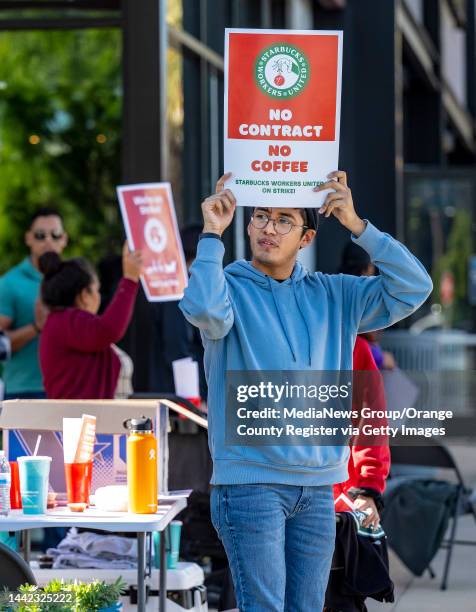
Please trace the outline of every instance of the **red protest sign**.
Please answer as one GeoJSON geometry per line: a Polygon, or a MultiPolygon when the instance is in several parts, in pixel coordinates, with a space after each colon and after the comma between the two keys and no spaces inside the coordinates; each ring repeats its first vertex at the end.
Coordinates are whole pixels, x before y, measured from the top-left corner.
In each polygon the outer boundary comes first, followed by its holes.
{"type": "Polygon", "coordinates": [[[233,174],[226,184],[235,194],[238,205],[251,206],[320,207],[329,191],[314,192],[312,188],[326,180],[329,173],[338,169],[340,122],[342,58],[342,31],[226,29],[225,36],[224,170],[233,174]]]}
{"type": "Polygon", "coordinates": [[[169,183],[151,183],[117,187],[118,198],[129,247],[142,251],[144,264],[141,280],[148,301],[167,301],[181,299],[188,281],[188,277],[176,217],[171,188],[169,183]]]}

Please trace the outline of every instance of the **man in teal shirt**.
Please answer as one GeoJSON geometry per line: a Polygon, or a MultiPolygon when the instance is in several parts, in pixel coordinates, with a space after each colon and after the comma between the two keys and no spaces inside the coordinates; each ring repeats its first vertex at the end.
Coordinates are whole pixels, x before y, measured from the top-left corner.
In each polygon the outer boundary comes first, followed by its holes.
{"type": "Polygon", "coordinates": [[[39,257],[45,252],[54,251],[61,254],[67,243],[67,235],[64,229],[62,217],[54,208],[40,208],[32,217],[28,229],[25,234],[25,242],[30,251],[30,255],[0,278],[0,328],[7,333],[11,340],[12,358],[4,364],[4,377],[7,398],[33,398],[44,397],[44,390],[38,356],[38,339],[47,316],[47,312],[39,298],[39,293],[42,276],[38,268],[39,257]]]}

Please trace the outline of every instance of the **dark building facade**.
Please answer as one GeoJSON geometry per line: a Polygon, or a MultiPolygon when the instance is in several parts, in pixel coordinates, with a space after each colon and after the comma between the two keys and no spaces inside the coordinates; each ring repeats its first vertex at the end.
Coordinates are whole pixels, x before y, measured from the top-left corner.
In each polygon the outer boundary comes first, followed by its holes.
{"type": "MultiPolygon", "coordinates": [[[[470,271],[475,235],[474,205],[476,193],[476,143],[475,139],[476,97],[475,0],[299,0],[271,2],[210,2],[184,2],[183,26],[215,52],[223,55],[223,27],[254,27],[343,29],[344,35],[340,168],[347,170],[358,212],[403,241],[421,258],[433,275],[435,286],[433,301],[450,307],[449,322],[456,326],[472,329],[474,316],[471,304],[472,284],[470,271]]],[[[183,207],[186,216],[196,220],[200,214],[199,202],[212,188],[221,168],[222,146],[222,73],[217,70],[218,88],[207,86],[207,65],[202,61],[199,72],[190,57],[184,67],[184,166],[194,173],[184,188],[183,207]],[[211,91],[219,97],[214,105],[210,103],[211,91]],[[220,120],[212,126],[218,109],[220,120]],[[197,121],[198,103],[201,120],[197,121]]],[[[327,272],[336,272],[347,233],[332,219],[323,224],[312,256],[305,263],[327,272]]],[[[233,235],[228,236],[228,250],[237,257],[246,253],[243,237],[244,220],[238,218],[233,235]]]]}
{"type": "MultiPolygon", "coordinates": [[[[50,20],[47,14],[34,20],[17,12],[0,24],[2,29],[115,26],[123,31],[123,87],[122,182],[172,181],[180,224],[201,221],[200,203],[212,190],[223,169],[223,55],[224,27],[319,29],[343,29],[344,41],[340,166],[347,171],[358,213],[405,242],[421,259],[433,275],[435,290],[432,300],[447,309],[452,325],[474,330],[475,279],[472,270],[475,247],[476,155],[476,67],[475,0],[168,0],[140,0],[118,0],[51,2],[44,0],[42,10],[65,9],[62,19],[50,20]]],[[[347,234],[333,218],[323,223],[314,248],[304,261],[309,267],[327,272],[336,272],[347,234]]],[[[136,363],[136,388],[144,392],[149,388],[147,341],[151,324],[145,299],[140,300],[128,340],[128,348],[136,363]]],[[[245,212],[238,209],[234,227],[225,237],[228,259],[246,256],[245,212]]],[[[21,0],[0,0],[1,18],[14,8],[38,9],[38,3],[21,0]]]]}

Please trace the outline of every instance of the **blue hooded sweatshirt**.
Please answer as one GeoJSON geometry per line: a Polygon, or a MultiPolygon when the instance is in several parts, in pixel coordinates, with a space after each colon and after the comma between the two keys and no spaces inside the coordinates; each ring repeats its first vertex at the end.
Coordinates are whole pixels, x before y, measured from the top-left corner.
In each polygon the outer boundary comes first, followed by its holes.
{"type": "Polygon", "coordinates": [[[187,320],[200,329],[205,351],[204,362],[208,386],[209,445],[213,461],[212,484],[236,484],[275,483],[302,486],[320,486],[346,481],[349,448],[345,446],[226,446],[225,439],[226,372],[233,370],[310,370],[325,371],[352,370],[353,349],[357,333],[384,328],[410,315],[426,300],[432,289],[431,279],[421,264],[401,243],[367,223],[366,229],[354,242],[364,248],[380,271],[379,277],[363,277],[309,273],[298,261],[290,278],[279,282],[261,272],[245,260],[236,261],[223,269],[224,245],[218,238],[204,237],[199,242],[196,259],[191,267],[189,284],[180,303],[180,307],[187,320]]]}

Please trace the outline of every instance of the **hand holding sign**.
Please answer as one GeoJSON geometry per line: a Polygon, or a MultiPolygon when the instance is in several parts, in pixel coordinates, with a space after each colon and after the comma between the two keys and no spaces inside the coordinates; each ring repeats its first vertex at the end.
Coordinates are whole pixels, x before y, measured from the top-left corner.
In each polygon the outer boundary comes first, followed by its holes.
{"type": "Polygon", "coordinates": [[[332,213],[343,226],[350,230],[356,236],[360,236],[365,229],[365,224],[355,211],[351,191],[347,184],[347,176],[345,171],[335,171],[328,174],[329,181],[314,188],[316,192],[332,189],[333,191],[327,195],[324,203],[320,208],[318,212],[328,218],[332,213]]]}
{"type": "Polygon", "coordinates": [[[202,204],[202,210],[204,221],[203,233],[214,233],[221,236],[224,231],[232,222],[236,206],[236,200],[231,190],[223,188],[225,183],[231,176],[231,173],[227,173],[218,180],[216,187],[216,193],[205,199],[202,204]]]}
{"type": "Polygon", "coordinates": [[[148,301],[167,301],[181,299],[188,280],[186,264],[181,243],[170,183],[148,183],[118,186],[117,191],[129,247],[133,250],[130,254],[125,250],[123,260],[124,276],[136,280],[139,275],[148,301]]]}
{"type": "Polygon", "coordinates": [[[142,255],[141,251],[136,250],[131,252],[126,241],[123,246],[122,261],[123,274],[124,278],[126,278],[135,282],[138,282],[142,269],[142,255]]]}

